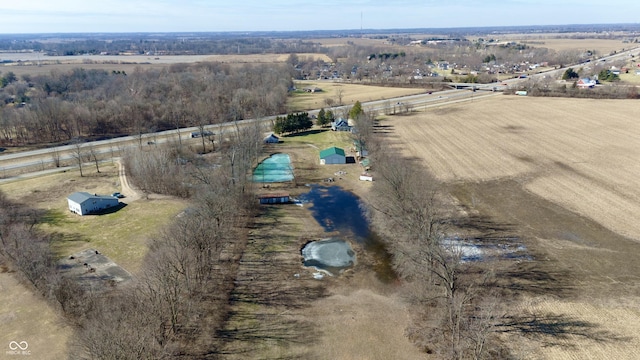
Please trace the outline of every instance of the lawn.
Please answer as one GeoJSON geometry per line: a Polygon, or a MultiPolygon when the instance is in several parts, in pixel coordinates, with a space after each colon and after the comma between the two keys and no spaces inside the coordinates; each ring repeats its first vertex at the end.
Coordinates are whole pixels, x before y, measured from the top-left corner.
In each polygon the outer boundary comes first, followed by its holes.
{"type": "Polygon", "coordinates": [[[66,197],[73,192],[80,191],[101,194],[108,194],[121,190],[116,167],[111,165],[101,167],[101,173],[96,173],[94,168],[85,170],[86,176],[80,177],[77,171],[64,172],[0,185],[0,190],[6,193],[11,199],[45,211],[44,222],[40,225],[42,230],[57,234],[54,249],[59,256],[63,257],[87,248],[95,248],[129,271],[135,273],[139,268],[147,249],[147,240],[160,233],[163,226],[187,206],[185,201],[168,197],[159,196],[129,202],[126,197],[120,201],[126,205],[117,211],[100,215],[79,216],[68,211],[66,197]]]}

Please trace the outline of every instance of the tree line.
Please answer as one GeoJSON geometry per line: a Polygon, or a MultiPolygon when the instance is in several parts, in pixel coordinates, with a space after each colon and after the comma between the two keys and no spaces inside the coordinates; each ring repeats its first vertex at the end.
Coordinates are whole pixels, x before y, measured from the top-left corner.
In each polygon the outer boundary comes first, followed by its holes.
{"type": "Polygon", "coordinates": [[[289,133],[296,133],[310,129],[313,125],[312,121],[307,112],[302,112],[298,113],[290,113],[285,116],[278,116],[274,121],[273,127],[273,131],[278,134],[289,133]]]}
{"type": "Polygon", "coordinates": [[[287,65],[262,65],[234,67],[219,63],[200,63],[192,65],[176,64],[162,70],[137,68],[133,73],[111,72],[78,68],[68,72],[52,72],[48,75],[24,76],[19,80],[15,79],[0,90],[0,136],[0,145],[23,145],[45,143],[67,143],[76,138],[89,138],[93,139],[136,134],[245,119],[286,112],[285,105],[289,89],[292,85],[292,68],[287,65]]]}
{"type": "Polygon", "coordinates": [[[183,34],[168,34],[162,37],[152,36],[146,36],[142,34],[124,34],[114,37],[94,35],[87,39],[65,39],[65,41],[52,41],[44,35],[30,36],[25,35],[8,38],[0,37],[0,50],[11,51],[31,51],[40,52],[49,56],[64,56],[111,54],[117,54],[124,53],[128,54],[171,55],[228,54],[292,53],[296,52],[307,53],[321,52],[321,46],[317,43],[300,39],[273,38],[262,36],[235,36],[227,34],[203,34],[190,36],[183,34]]]}
{"type": "Polygon", "coordinates": [[[375,181],[365,210],[375,231],[380,235],[392,258],[392,265],[397,273],[410,307],[412,318],[405,334],[423,351],[449,359],[493,359],[508,358],[509,354],[497,335],[499,313],[503,304],[496,300],[496,290],[493,272],[482,264],[465,261],[461,242],[465,240],[464,222],[453,207],[444,188],[418,161],[406,158],[390,148],[388,143],[377,133],[375,115],[363,110],[355,119],[356,131],[352,136],[356,142],[366,145],[375,173],[375,181]]]}

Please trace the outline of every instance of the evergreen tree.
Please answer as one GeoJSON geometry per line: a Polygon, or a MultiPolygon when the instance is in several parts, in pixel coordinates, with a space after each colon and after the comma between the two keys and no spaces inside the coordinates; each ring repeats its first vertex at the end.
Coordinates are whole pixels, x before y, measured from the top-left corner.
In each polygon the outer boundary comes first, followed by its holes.
{"type": "Polygon", "coordinates": [[[358,101],[356,101],[356,102],[349,112],[349,118],[353,119],[357,119],[359,115],[360,115],[364,112],[362,108],[361,103],[358,101]]]}

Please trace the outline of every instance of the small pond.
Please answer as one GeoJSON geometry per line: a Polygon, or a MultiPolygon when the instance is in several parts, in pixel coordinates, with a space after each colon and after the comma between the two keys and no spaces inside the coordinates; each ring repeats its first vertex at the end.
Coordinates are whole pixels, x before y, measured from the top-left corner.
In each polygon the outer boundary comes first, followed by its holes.
{"type": "Polygon", "coordinates": [[[352,240],[361,245],[372,258],[372,268],[380,280],[387,282],[394,281],[397,277],[391,266],[390,257],[384,245],[375,233],[371,231],[363,210],[363,205],[356,195],[337,186],[331,186],[311,185],[310,191],[302,195],[297,199],[304,204],[309,204],[309,209],[317,222],[328,232],[337,233],[339,238],[352,240]]]}
{"type": "Polygon", "coordinates": [[[337,275],[345,269],[350,268],[355,264],[355,253],[348,242],[337,238],[331,238],[318,241],[309,242],[301,251],[304,258],[303,266],[313,267],[319,270],[327,272],[333,275],[337,275]]]}
{"type": "Polygon", "coordinates": [[[266,183],[281,182],[285,182],[294,180],[293,169],[289,155],[284,153],[276,153],[265,159],[255,168],[252,178],[254,182],[266,183]]]}

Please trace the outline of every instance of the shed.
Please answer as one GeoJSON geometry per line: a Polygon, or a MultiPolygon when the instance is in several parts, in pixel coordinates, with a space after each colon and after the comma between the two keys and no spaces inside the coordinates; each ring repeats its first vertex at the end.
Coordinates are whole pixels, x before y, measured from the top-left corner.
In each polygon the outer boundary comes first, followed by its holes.
{"type": "Polygon", "coordinates": [[[258,195],[259,203],[262,204],[278,204],[289,203],[290,201],[290,197],[289,193],[281,192],[279,193],[271,193],[258,195]]]}
{"type": "Polygon", "coordinates": [[[109,208],[115,207],[119,205],[119,201],[118,198],[111,196],[103,196],[95,194],[91,194],[86,192],[77,192],[68,196],[68,205],[71,212],[81,215],[85,215],[99,212],[109,208]]]}
{"type": "Polygon", "coordinates": [[[346,158],[344,150],[340,148],[336,147],[332,147],[327,149],[320,151],[320,164],[324,165],[331,164],[346,164],[346,158]]]}
{"type": "Polygon", "coordinates": [[[273,134],[271,134],[265,138],[264,139],[264,143],[279,143],[279,138],[272,133],[273,134]]]}

